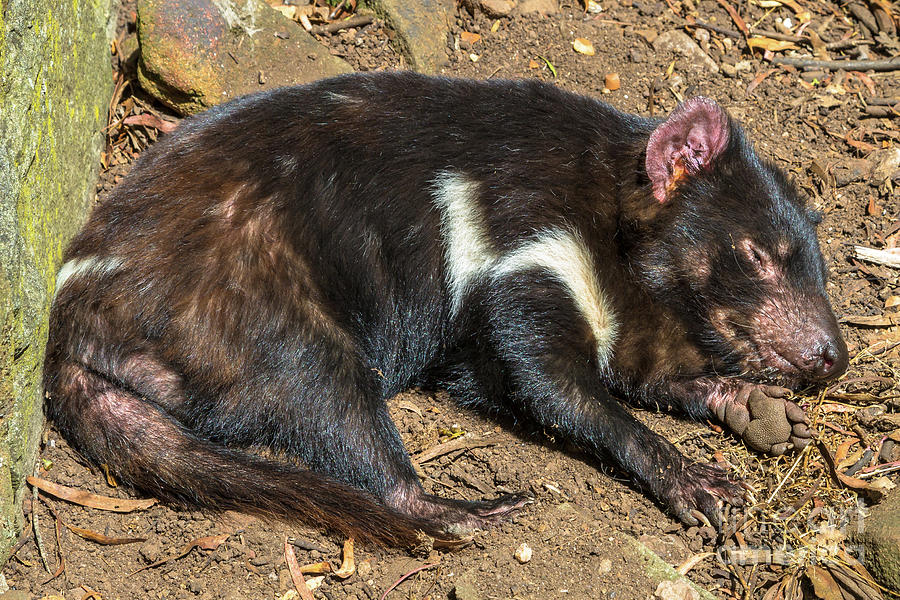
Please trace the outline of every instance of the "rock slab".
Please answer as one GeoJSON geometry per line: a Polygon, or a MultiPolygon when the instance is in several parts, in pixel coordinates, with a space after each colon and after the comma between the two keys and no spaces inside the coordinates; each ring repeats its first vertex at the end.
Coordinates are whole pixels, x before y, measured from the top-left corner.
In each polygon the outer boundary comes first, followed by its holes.
{"type": "Polygon", "coordinates": [[[693,64],[702,68],[712,73],[718,73],[719,69],[718,65],[705,53],[695,41],[682,31],[670,30],[661,34],[653,40],[652,45],[657,52],[669,51],[682,56],[693,64]]]}
{"type": "Polygon", "coordinates": [[[413,2],[406,0],[372,0],[369,4],[384,21],[386,26],[394,31],[396,38],[394,42],[398,50],[406,59],[410,68],[423,73],[437,74],[447,61],[445,50],[450,21],[454,11],[454,4],[448,0],[417,0],[413,2]]]}
{"type": "Polygon", "coordinates": [[[297,23],[286,18],[259,0],[138,0],[138,35],[141,52],[138,74],[141,85],[164,103],[182,114],[192,114],[241,95],[283,85],[299,84],[353,71],[348,63],[332,55],[297,23]]]}
{"type": "Polygon", "coordinates": [[[863,562],[869,571],[881,585],[890,590],[900,590],[900,487],[886,496],[882,502],[872,508],[868,516],[858,522],[851,532],[851,540],[863,546],[863,562]]]}
{"type": "Polygon", "coordinates": [[[109,52],[111,29],[109,0],[94,0],[90,2],[59,2],[55,0],[4,2],[0,19],[0,262],[0,565],[4,562],[22,527],[21,501],[26,490],[24,478],[32,472],[43,421],[41,379],[44,346],[47,336],[47,314],[64,248],[81,223],[92,200],[112,86],[109,52]]]}

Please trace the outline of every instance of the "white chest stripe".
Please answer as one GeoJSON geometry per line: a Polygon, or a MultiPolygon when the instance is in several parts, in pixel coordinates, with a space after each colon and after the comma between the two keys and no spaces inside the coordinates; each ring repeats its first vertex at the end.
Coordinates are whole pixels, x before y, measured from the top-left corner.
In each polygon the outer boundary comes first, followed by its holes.
{"type": "Polygon", "coordinates": [[[617,324],[614,313],[607,301],[597,279],[593,259],[580,238],[571,232],[560,230],[553,230],[542,233],[539,237],[524,244],[500,260],[491,271],[492,277],[498,278],[533,269],[543,269],[550,273],[565,287],[591,329],[596,341],[598,357],[602,368],[607,365],[612,356],[617,329],[617,324]]]}
{"type": "Polygon", "coordinates": [[[475,200],[478,193],[478,184],[457,173],[449,172],[442,172],[434,179],[434,202],[441,212],[441,226],[448,280],[451,296],[451,312],[457,314],[468,285],[497,259],[489,242],[475,200]]]}
{"type": "Polygon", "coordinates": [[[582,240],[572,232],[564,230],[548,230],[504,256],[499,256],[490,243],[477,204],[478,184],[457,173],[443,172],[434,181],[434,202],[441,211],[441,225],[448,281],[451,295],[451,310],[454,315],[458,313],[468,288],[479,276],[487,275],[493,278],[503,278],[526,270],[543,269],[552,274],[567,290],[595,337],[600,365],[604,369],[611,358],[618,327],[614,314],[597,279],[593,259],[582,240]]]}
{"type": "Polygon", "coordinates": [[[121,267],[123,263],[122,258],[112,257],[87,256],[82,258],[73,259],[65,263],[59,270],[56,281],[55,294],[58,294],[67,282],[73,277],[88,275],[97,276],[113,272],[121,267]]]}

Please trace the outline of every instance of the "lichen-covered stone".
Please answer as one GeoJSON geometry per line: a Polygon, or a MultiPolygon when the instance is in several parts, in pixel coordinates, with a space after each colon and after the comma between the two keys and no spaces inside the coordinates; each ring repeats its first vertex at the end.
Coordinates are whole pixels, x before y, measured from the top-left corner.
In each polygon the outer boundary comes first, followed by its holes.
{"type": "Polygon", "coordinates": [[[900,590],[900,489],[895,489],[879,504],[872,508],[868,516],[856,523],[851,529],[851,540],[864,548],[863,559],[865,566],[880,584],[889,590],[900,590]]]}
{"type": "Polygon", "coordinates": [[[450,21],[454,6],[450,0],[417,0],[413,2],[406,0],[372,0],[369,4],[384,21],[386,25],[396,33],[395,44],[398,50],[406,58],[409,67],[417,71],[430,74],[438,73],[447,60],[445,50],[450,21]]]}
{"type": "Polygon", "coordinates": [[[517,7],[518,0],[463,0],[463,4],[470,12],[474,12],[478,11],[493,19],[509,17],[517,7]]]}
{"type": "Polygon", "coordinates": [[[139,0],[138,5],[138,31],[141,53],[138,74],[142,87],[181,114],[192,114],[241,95],[272,87],[303,83],[352,71],[349,64],[334,56],[296,23],[284,17],[259,0],[139,0]]]}
{"type": "Polygon", "coordinates": [[[526,15],[530,14],[549,15],[556,14],[559,9],[557,0],[520,0],[516,9],[517,14],[526,15]]]}
{"type": "Polygon", "coordinates": [[[93,192],[112,83],[109,55],[110,25],[110,0],[82,0],[61,3],[54,0],[9,0],[0,12],[0,245],[0,565],[21,530],[21,502],[25,489],[24,479],[32,470],[42,422],[40,381],[48,310],[64,246],[83,220],[93,192]]]}
{"type": "Polygon", "coordinates": [[[718,65],[700,48],[698,44],[682,31],[675,30],[671,30],[663,33],[656,37],[652,43],[654,49],[658,52],[664,52],[668,51],[685,57],[691,65],[699,66],[712,73],[718,73],[719,69],[718,65]]]}

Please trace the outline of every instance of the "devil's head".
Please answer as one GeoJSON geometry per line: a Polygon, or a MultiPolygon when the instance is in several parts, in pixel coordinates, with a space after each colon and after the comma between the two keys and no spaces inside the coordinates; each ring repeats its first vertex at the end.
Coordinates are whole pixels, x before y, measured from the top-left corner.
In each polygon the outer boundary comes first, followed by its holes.
{"type": "Polygon", "coordinates": [[[698,96],[684,103],[654,129],[647,142],[645,164],[651,194],[643,193],[643,202],[653,204],[632,212],[641,239],[636,260],[641,278],[654,298],[685,317],[685,325],[695,341],[719,359],[718,370],[788,384],[836,377],[845,371],[849,357],[825,291],[827,271],[816,236],[818,213],[809,209],[781,170],[758,157],[738,126],[716,102],[698,96]]]}

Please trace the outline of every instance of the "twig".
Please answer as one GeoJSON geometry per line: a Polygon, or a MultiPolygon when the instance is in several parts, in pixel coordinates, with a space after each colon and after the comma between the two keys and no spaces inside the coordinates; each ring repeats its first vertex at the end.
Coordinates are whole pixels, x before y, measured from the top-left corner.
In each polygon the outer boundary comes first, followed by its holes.
{"type": "Polygon", "coordinates": [[[37,547],[39,556],[47,573],[51,573],[44,549],[39,527],[39,521],[37,513],[37,508],[39,504],[39,493],[37,487],[33,487],[32,504],[32,524],[36,547],[37,547]]]}
{"type": "Polygon", "coordinates": [[[61,521],[58,515],[48,504],[48,508],[55,519],[55,530],[56,544],[58,559],[58,564],[57,568],[52,575],[41,583],[41,585],[45,585],[60,576],[65,571],[66,565],[65,559],[62,550],[60,537],[61,521]]]}
{"type": "Polygon", "coordinates": [[[790,468],[765,502],[765,504],[771,503],[786,481],[789,479],[793,472],[801,462],[811,445],[807,445],[799,454],[790,468]]]}
{"type": "Polygon", "coordinates": [[[745,565],[768,564],[773,564],[781,566],[787,566],[796,562],[796,556],[790,552],[768,548],[760,548],[732,549],[730,548],[725,550],[725,554],[726,560],[728,565],[738,564],[745,565]]]}
{"type": "Polygon", "coordinates": [[[843,379],[829,386],[825,390],[825,395],[828,396],[834,393],[841,387],[854,383],[875,383],[882,384],[888,387],[892,386],[895,383],[893,378],[871,375],[843,379]]]}
{"type": "Polygon", "coordinates": [[[840,40],[826,43],[825,46],[826,50],[832,51],[837,50],[842,50],[862,46],[872,45],[875,43],[871,40],[857,39],[850,38],[852,39],[840,40]]]}
{"type": "Polygon", "coordinates": [[[710,24],[698,19],[688,19],[687,25],[697,27],[718,33],[735,39],[739,39],[742,37],[739,32],[720,26],[710,24]]]}
{"type": "Polygon", "coordinates": [[[701,552],[693,555],[683,562],[676,570],[682,576],[686,576],[691,569],[699,563],[706,559],[716,555],[712,552],[701,552]]]}
{"type": "Polygon", "coordinates": [[[896,58],[883,60],[826,60],[795,58],[774,56],[771,60],[772,64],[788,65],[802,68],[835,69],[841,69],[855,71],[865,71],[869,70],[878,71],[889,71],[900,70],[900,59],[896,58]]]}
{"type": "Polygon", "coordinates": [[[314,600],[314,597],[305,580],[299,566],[295,553],[291,544],[285,538],[284,545],[284,555],[295,589],[302,600],[314,600]]]}
{"type": "Polygon", "coordinates": [[[872,117],[893,118],[900,117],[900,102],[896,106],[875,106],[871,105],[865,107],[865,114],[872,117]]]}
{"type": "Polygon", "coordinates": [[[9,553],[9,557],[11,558],[15,557],[19,550],[33,538],[33,534],[29,534],[26,530],[20,536],[19,540],[16,543],[11,549],[9,553]]]}
{"type": "MultiPolygon", "coordinates": [[[[863,429],[859,424],[853,424],[851,427],[851,431],[859,438],[861,446],[868,449],[866,452],[870,452],[872,445],[871,441],[866,433],[863,429]]],[[[852,476],[855,473],[845,472],[845,474],[852,476]]],[[[864,464],[859,466],[860,470],[864,466],[864,464]]],[[[869,459],[871,459],[871,455],[870,453],[869,459]]]]}
{"type": "MultiPolygon", "coordinates": [[[[890,267],[900,268],[900,249],[894,248],[895,249],[882,250],[860,246],[854,246],[856,256],[863,260],[890,267]]],[[[898,66],[900,66],[900,62],[897,62],[898,66]]]]}
{"type": "Polygon", "coordinates": [[[415,461],[420,464],[431,460],[457,450],[470,449],[495,445],[499,443],[499,439],[495,437],[473,438],[462,438],[441,444],[414,456],[415,461]]]}
{"type": "Polygon", "coordinates": [[[860,479],[864,479],[875,476],[879,476],[896,471],[900,470],[900,461],[896,461],[894,462],[881,464],[866,468],[860,473],[855,476],[860,479]]]}
{"type": "Polygon", "coordinates": [[[787,520],[799,511],[813,496],[818,490],[824,478],[824,475],[820,475],[816,481],[812,484],[807,492],[790,507],[778,514],[778,517],[783,520],[787,520]]]}
{"type": "Polygon", "coordinates": [[[397,587],[401,583],[413,575],[423,570],[436,566],[439,563],[432,563],[423,565],[407,573],[401,577],[385,591],[380,600],[385,600],[389,593],[397,587]]]}
{"type": "Polygon", "coordinates": [[[865,103],[868,105],[883,106],[894,106],[900,103],[900,97],[889,98],[875,97],[870,97],[865,99],[865,103]]]}
{"type": "Polygon", "coordinates": [[[737,27],[745,38],[749,37],[749,29],[744,21],[733,7],[725,0],[717,0],[718,3],[726,10],[737,27]]]}
{"type": "Polygon", "coordinates": [[[774,31],[758,29],[753,29],[751,32],[752,35],[758,35],[777,40],[797,43],[804,42],[810,42],[809,38],[790,34],[786,34],[774,31]]]}
{"type": "Polygon", "coordinates": [[[869,353],[872,356],[878,356],[900,345],[900,341],[886,345],[885,347],[874,350],[870,350],[869,353]]]}
{"type": "MultiPolygon", "coordinates": [[[[749,34],[763,36],[778,40],[813,45],[809,36],[800,36],[760,29],[751,29],[749,34]]],[[[739,39],[742,37],[740,33],[728,28],[707,23],[701,20],[689,17],[686,21],[686,26],[691,27],[698,27],[704,29],[735,39],[739,39]]],[[[872,40],[854,39],[848,39],[825,43],[825,49],[829,51],[842,50],[855,47],[874,44],[872,40]]]]}
{"type": "Polygon", "coordinates": [[[356,28],[372,23],[374,20],[374,15],[358,15],[347,19],[333,22],[326,25],[313,26],[309,31],[312,35],[319,35],[335,33],[343,29],[356,28]]]}

